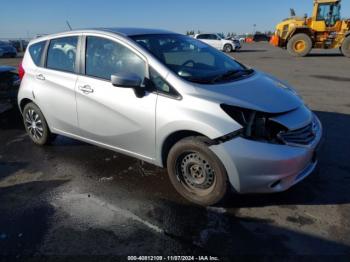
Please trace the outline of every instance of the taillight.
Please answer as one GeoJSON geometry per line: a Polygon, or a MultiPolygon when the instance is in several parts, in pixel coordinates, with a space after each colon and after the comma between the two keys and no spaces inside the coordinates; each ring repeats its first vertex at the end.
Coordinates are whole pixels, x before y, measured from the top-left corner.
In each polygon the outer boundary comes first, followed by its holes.
{"type": "Polygon", "coordinates": [[[20,63],[19,66],[18,71],[20,80],[21,79],[22,80],[25,74],[25,71],[22,65],[22,63],[20,63]]]}

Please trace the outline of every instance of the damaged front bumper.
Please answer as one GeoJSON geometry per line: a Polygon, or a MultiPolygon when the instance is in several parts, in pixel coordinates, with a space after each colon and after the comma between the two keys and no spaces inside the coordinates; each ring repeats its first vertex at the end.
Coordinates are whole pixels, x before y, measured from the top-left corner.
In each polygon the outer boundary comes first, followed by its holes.
{"type": "Polygon", "coordinates": [[[219,157],[226,169],[230,181],[235,190],[239,193],[269,193],[285,191],[312,173],[317,164],[317,153],[322,137],[322,125],[316,116],[314,116],[316,122],[315,137],[309,145],[293,145],[275,144],[250,140],[241,137],[237,137],[227,142],[211,146],[210,149],[219,157]]]}

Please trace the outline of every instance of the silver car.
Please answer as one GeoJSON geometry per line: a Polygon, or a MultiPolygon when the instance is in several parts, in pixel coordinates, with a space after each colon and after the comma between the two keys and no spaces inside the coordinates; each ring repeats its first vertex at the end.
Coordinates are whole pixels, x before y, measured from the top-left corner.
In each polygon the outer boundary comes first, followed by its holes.
{"type": "Polygon", "coordinates": [[[73,31],[43,37],[32,41],[29,45],[19,70],[22,81],[18,97],[19,106],[23,116],[26,131],[35,144],[42,145],[49,143],[57,134],[80,140],[134,157],[161,167],[167,167],[171,182],[182,196],[199,205],[212,205],[220,201],[231,189],[238,193],[267,193],[284,191],[308,176],[314,169],[317,163],[316,153],[322,134],[321,123],[289,85],[269,75],[247,67],[225,54],[193,38],[162,30],[117,28],[73,31]]]}

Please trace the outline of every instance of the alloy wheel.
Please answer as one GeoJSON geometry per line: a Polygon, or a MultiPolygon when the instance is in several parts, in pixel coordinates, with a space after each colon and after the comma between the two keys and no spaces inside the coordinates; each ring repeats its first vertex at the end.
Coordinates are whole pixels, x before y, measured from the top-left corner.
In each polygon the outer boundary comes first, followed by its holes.
{"type": "Polygon", "coordinates": [[[30,109],[26,112],[25,117],[25,124],[28,131],[31,137],[36,140],[40,140],[43,136],[44,132],[44,130],[41,118],[40,117],[33,109],[30,109]]]}

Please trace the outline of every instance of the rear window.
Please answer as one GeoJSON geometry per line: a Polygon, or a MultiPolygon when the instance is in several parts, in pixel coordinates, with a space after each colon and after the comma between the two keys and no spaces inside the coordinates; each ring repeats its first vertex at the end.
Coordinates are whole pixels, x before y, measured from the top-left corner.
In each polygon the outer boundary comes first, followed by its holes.
{"type": "Polygon", "coordinates": [[[39,42],[34,44],[30,46],[29,51],[29,52],[34,63],[38,66],[40,65],[42,55],[44,47],[45,47],[46,41],[42,41],[44,42],[39,42]]]}
{"type": "Polygon", "coordinates": [[[59,38],[51,40],[49,45],[46,64],[46,68],[67,72],[74,72],[75,70],[76,54],[77,50],[78,36],[69,37],[59,38]]]}

